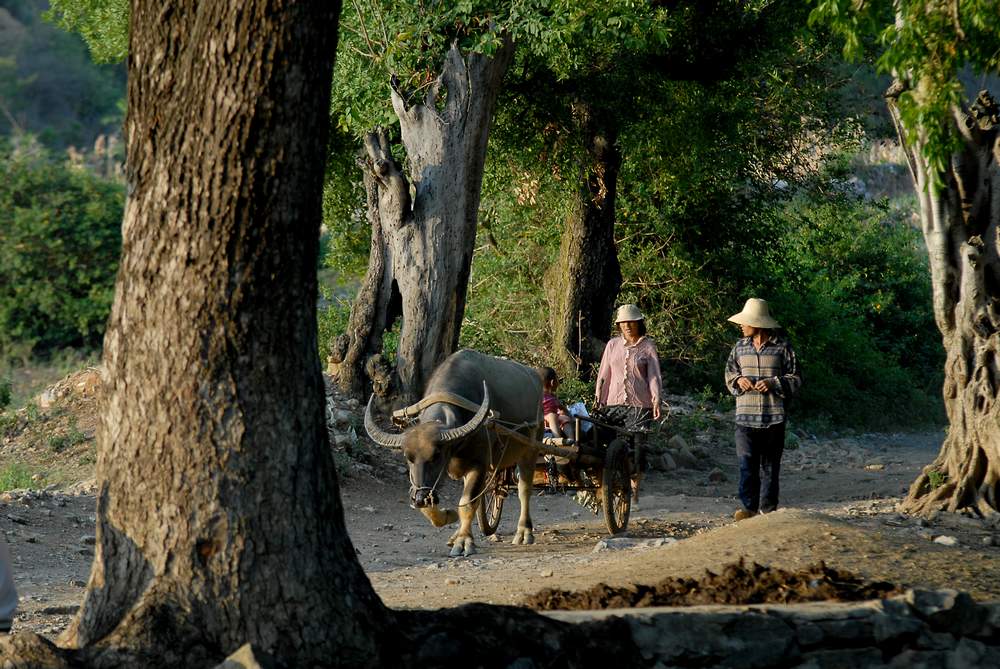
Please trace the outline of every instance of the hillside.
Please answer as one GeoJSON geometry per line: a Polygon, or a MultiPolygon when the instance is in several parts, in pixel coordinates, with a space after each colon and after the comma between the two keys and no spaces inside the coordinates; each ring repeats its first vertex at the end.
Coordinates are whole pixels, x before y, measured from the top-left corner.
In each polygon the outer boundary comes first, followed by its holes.
{"type": "Polygon", "coordinates": [[[80,151],[89,151],[100,136],[118,134],[121,122],[125,83],[125,68],[121,65],[97,65],[91,61],[87,48],[79,36],[65,32],[43,20],[42,14],[48,7],[47,0],[8,0],[0,9],[0,135],[30,134],[48,148],[61,152],[71,146],[80,151]]]}

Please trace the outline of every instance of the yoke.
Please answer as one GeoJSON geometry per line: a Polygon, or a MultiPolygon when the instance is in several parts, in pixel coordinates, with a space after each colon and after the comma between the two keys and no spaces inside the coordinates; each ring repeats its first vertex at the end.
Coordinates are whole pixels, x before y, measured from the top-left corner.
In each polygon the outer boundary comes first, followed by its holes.
{"type": "Polygon", "coordinates": [[[480,405],[476,404],[461,396],[450,392],[437,392],[429,395],[413,405],[397,410],[392,413],[392,420],[394,424],[401,425],[406,423],[430,405],[440,403],[444,403],[451,404],[470,411],[474,413],[480,409],[480,405]]]}

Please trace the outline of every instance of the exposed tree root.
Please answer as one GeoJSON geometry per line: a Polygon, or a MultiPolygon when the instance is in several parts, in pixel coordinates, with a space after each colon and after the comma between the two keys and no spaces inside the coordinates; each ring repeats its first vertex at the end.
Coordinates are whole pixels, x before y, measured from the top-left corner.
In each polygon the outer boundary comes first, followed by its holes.
{"type": "Polygon", "coordinates": [[[20,632],[6,636],[0,636],[0,666],[11,666],[17,669],[73,669],[84,666],[80,661],[78,651],[64,649],[58,647],[43,637],[31,632],[20,632]]]}

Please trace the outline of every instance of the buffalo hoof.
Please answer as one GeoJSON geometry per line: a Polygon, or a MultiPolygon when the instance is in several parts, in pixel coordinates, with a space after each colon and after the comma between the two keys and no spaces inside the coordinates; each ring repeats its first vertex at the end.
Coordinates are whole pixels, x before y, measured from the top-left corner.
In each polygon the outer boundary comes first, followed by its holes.
{"type": "Polygon", "coordinates": [[[495,543],[499,543],[503,541],[501,536],[497,533],[493,533],[495,534],[488,535],[487,538],[490,541],[495,543]]]}
{"type": "Polygon", "coordinates": [[[532,530],[528,528],[519,528],[513,538],[511,543],[515,545],[521,545],[519,544],[529,545],[534,543],[534,536],[532,530]]]}
{"type": "Polygon", "coordinates": [[[469,537],[464,538],[456,539],[450,553],[450,557],[467,557],[476,553],[473,539],[469,537]]]}

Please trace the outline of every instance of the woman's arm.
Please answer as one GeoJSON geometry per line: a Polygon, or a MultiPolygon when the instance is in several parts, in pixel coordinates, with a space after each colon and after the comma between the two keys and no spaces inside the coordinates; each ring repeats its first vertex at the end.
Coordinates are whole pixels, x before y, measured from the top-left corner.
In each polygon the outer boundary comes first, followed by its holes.
{"type": "Polygon", "coordinates": [[[601,362],[595,386],[595,401],[597,406],[602,406],[606,404],[608,392],[608,386],[610,382],[610,357],[612,346],[614,339],[612,339],[606,345],[602,355],[601,362]]]}
{"type": "Polygon", "coordinates": [[[651,397],[653,415],[654,419],[660,419],[660,410],[662,390],[662,380],[658,354],[655,344],[651,343],[651,348],[650,361],[647,370],[647,381],[651,397]]]}

